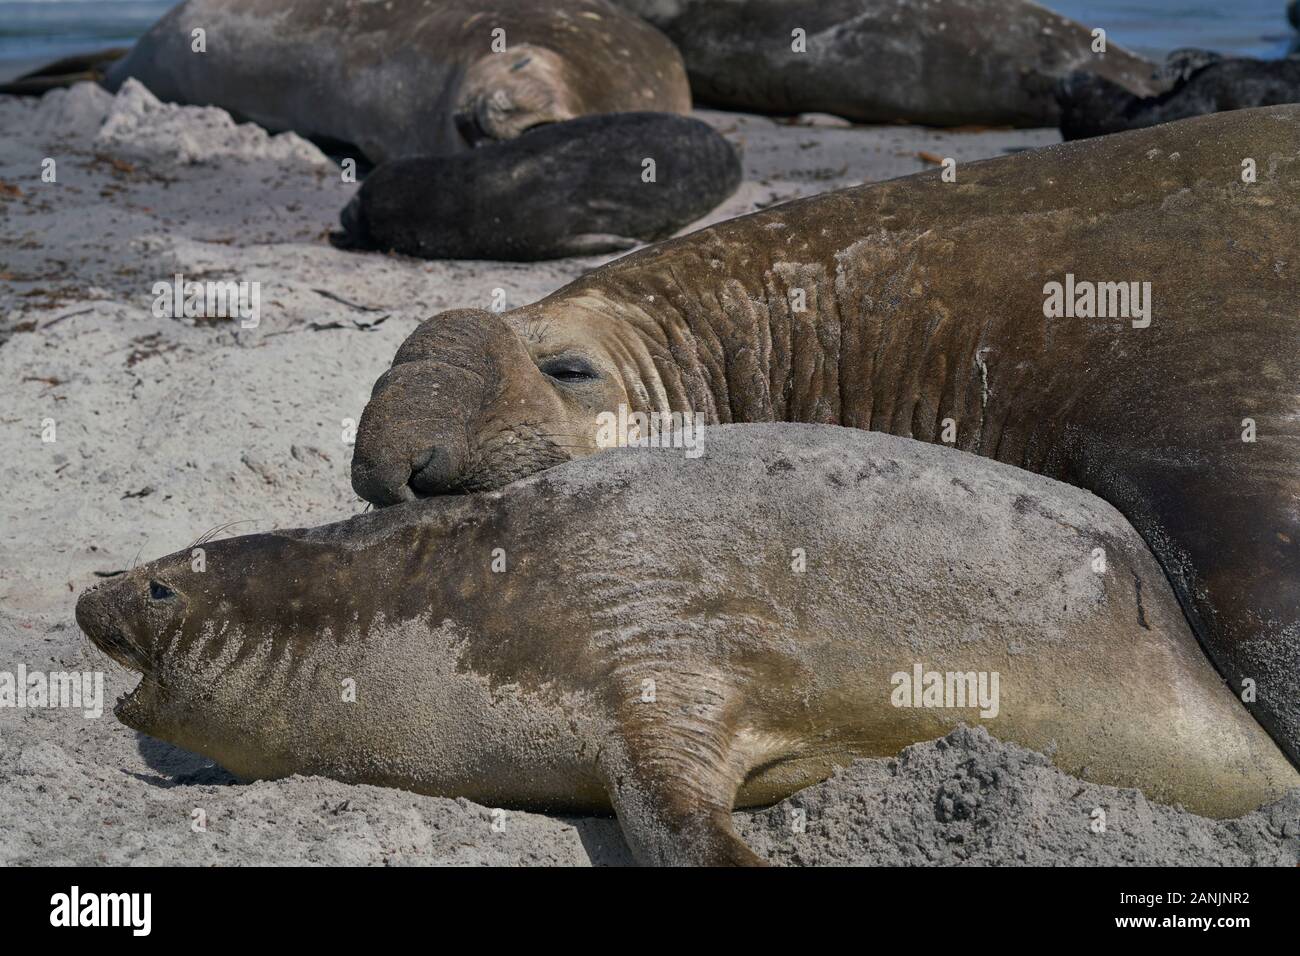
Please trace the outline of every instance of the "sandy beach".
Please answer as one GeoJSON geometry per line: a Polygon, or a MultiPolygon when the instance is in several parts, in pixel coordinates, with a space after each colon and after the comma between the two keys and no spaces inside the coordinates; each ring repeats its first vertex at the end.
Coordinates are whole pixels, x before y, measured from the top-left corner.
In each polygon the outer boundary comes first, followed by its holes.
{"type": "MultiPolygon", "coordinates": [[[[84,640],[72,617],[76,596],[103,576],[185,547],[208,531],[235,534],[332,522],[364,510],[349,484],[349,431],[401,340],[424,318],[449,307],[487,307],[499,289],[510,307],[534,301],[600,263],[606,257],[535,263],[425,261],[335,250],[325,239],[357,185],[343,181],[337,164],[304,139],[237,125],[221,110],[163,105],[130,83],[115,97],[86,84],[30,101],[0,96],[0,378],[7,398],[0,412],[0,524],[0,670],[104,672],[103,715],[87,718],[80,711],[0,707],[0,864],[288,864],[617,865],[631,860],[612,819],[563,819],[314,778],[240,784],[210,761],[126,729],[110,710],[135,679],[84,640]],[[176,276],[261,282],[261,323],[156,317],[152,288],[176,276]],[[46,160],[54,160],[57,180],[41,181],[46,160]]],[[[1236,821],[1212,821],[1061,773],[1044,756],[993,740],[984,730],[961,730],[887,760],[864,761],[770,809],[736,815],[737,831],[760,855],[788,864],[1294,864],[1300,861],[1300,792],[1236,821]],[[1104,832],[1089,825],[1105,809],[1104,832]]],[[[686,231],[805,195],[914,173],[949,155],[962,163],[1058,142],[1055,130],[958,132],[905,127],[856,127],[818,115],[792,123],[739,114],[697,111],[743,152],[744,182],[736,196],[686,231]]]]}

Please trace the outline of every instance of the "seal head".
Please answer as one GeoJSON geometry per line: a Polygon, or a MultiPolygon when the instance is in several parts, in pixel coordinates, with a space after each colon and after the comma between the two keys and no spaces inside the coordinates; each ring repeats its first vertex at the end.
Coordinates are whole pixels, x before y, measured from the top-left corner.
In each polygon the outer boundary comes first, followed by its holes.
{"type": "MultiPolygon", "coordinates": [[[[481,310],[453,310],[426,320],[400,347],[389,370],[379,378],[359,424],[352,464],[352,486],[361,497],[381,506],[433,495],[489,489],[597,450],[595,430],[581,425],[594,420],[601,410],[631,401],[621,373],[606,351],[591,346],[582,336],[597,330],[579,322],[567,336],[564,323],[535,324],[518,315],[512,328],[501,315],[481,310]]],[[[625,337],[615,321],[599,325],[615,343],[625,337]]]]}

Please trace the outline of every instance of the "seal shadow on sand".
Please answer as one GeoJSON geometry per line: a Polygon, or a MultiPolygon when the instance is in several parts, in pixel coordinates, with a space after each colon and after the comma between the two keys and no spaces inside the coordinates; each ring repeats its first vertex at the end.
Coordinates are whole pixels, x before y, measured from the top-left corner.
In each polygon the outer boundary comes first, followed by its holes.
{"type": "MultiPolygon", "coordinates": [[[[127,771],[130,775],[148,785],[163,789],[188,786],[240,786],[242,781],[208,758],[140,732],[136,732],[137,751],[154,774],[127,771]]],[[[635,862],[616,818],[611,817],[559,817],[555,819],[571,826],[593,866],[634,866],[635,862]]]]}
{"type": "Polygon", "coordinates": [[[239,780],[210,759],[137,731],[136,735],[138,752],[145,762],[157,775],[128,771],[130,775],[151,786],[167,789],[179,786],[203,785],[208,786],[222,786],[237,785],[239,780]]]}

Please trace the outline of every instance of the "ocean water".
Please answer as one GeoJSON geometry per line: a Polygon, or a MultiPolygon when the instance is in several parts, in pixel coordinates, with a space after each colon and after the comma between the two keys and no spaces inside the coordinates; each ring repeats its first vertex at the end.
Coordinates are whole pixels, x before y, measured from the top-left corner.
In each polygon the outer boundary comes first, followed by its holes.
{"type": "MultiPolygon", "coordinates": [[[[1198,47],[1243,55],[1270,57],[1283,56],[1298,38],[1285,19],[1285,0],[1219,0],[1215,2],[1189,2],[1185,0],[1050,0],[1046,5],[1088,25],[1105,27],[1109,39],[1156,60],[1178,47],[1198,47]]],[[[175,0],[0,0],[0,78],[7,78],[31,66],[71,54],[131,43],[171,6],[175,0]]]]}
{"type": "Polygon", "coordinates": [[[7,78],[30,66],[54,60],[64,56],[116,46],[128,46],[174,5],[175,0],[0,0],[0,77],[7,78]]]}
{"type": "Polygon", "coordinates": [[[1300,38],[1286,18],[1286,0],[1219,0],[1215,2],[1191,2],[1187,0],[1048,0],[1044,5],[1087,25],[1107,29],[1107,38],[1151,59],[1160,60],[1171,50],[1186,47],[1208,49],[1223,53],[1264,58],[1285,56],[1300,38]]]}

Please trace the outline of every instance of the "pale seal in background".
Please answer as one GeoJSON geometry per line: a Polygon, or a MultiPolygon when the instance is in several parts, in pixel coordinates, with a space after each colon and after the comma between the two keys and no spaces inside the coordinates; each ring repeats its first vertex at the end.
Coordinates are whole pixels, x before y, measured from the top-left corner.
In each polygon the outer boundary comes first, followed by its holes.
{"type": "Polygon", "coordinates": [[[509,139],[534,126],[595,113],[647,110],[684,113],[690,110],[690,96],[681,58],[671,43],[651,25],[603,0],[440,0],[436,3],[379,3],[362,0],[188,0],[167,13],[107,74],[106,85],[113,91],[130,76],[142,81],[159,99],[185,104],[217,106],[273,130],[291,130],[312,138],[357,146],[371,162],[457,151],[482,140],[509,139]],[[206,30],[206,53],[193,52],[192,31],[206,30]],[[496,30],[504,31],[505,52],[493,52],[496,30]]]}
{"type": "Polygon", "coordinates": [[[1157,93],[1153,65],[1107,39],[1105,54],[1094,53],[1092,29],[1025,0],[701,0],[615,0],[661,27],[682,52],[697,101],[725,108],[764,113],[828,112],[862,123],[905,122],[944,126],[974,124],[1055,127],[1060,119],[1053,88],[1057,80],[1077,70],[1091,70],[1142,96],[1157,93]],[[801,30],[805,50],[795,51],[795,30],[801,30]]]}
{"type": "Polygon", "coordinates": [[[566,812],[616,811],[630,846],[642,863],[756,863],[731,827],[731,809],[781,800],[859,756],[892,756],[908,744],[941,736],[961,722],[982,724],[1000,738],[1048,752],[1061,769],[1213,816],[1237,816],[1300,786],[1300,777],[1206,662],[1163,575],[1141,539],[1113,508],[1091,495],[1021,470],[908,440],[831,427],[754,425],[705,429],[696,459],[672,448],[612,451],[563,466],[496,493],[413,502],[312,530],[283,531],[208,542],[205,571],[194,572],[188,550],[132,570],[81,595],[76,618],[95,644],[145,677],[115,711],[128,726],[204,754],[245,779],[313,774],[507,806],[566,812]],[[942,674],[938,697],[908,687],[917,671],[942,674]]]}
{"type": "Polygon", "coordinates": [[[841,424],[955,446],[1078,485],[1111,502],[1132,522],[1158,557],[1215,664],[1293,759],[1300,759],[1300,261],[1300,106],[1229,112],[963,166],[949,183],[937,172],[807,198],[672,239],[597,269],[539,302],[501,315],[459,310],[428,320],[402,345],[362,416],[351,469],[357,493],[379,504],[442,492],[492,487],[596,448],[598,415],[625,405],[641,411],[695,411],[711,422],[783,420],[841,424]],[[1047,317],[1051,296],[1078,280],[1100,296],[1107,317],[1047,317]],[[1243,158],[1256,159],[1257,181],[1242,182],[1243,158]]]}

